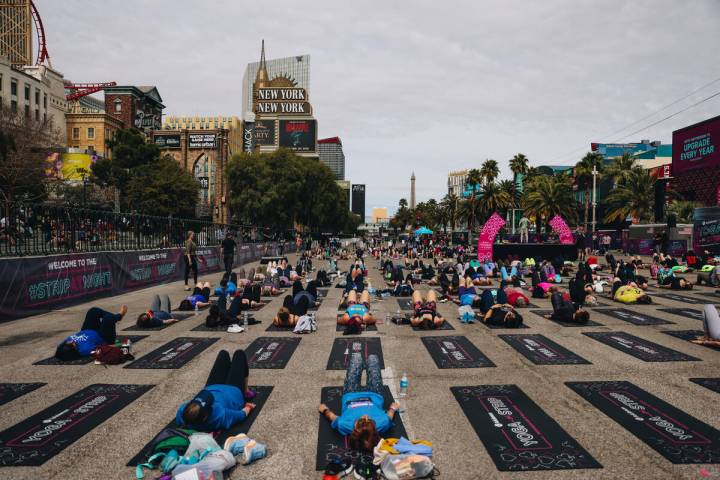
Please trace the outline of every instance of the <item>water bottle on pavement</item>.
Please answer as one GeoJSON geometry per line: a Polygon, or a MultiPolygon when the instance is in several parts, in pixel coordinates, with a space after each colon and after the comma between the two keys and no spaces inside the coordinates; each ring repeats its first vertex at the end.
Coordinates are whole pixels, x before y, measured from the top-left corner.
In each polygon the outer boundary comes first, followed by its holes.
{"type": "Polygon", "coordinates": [[[194,306],[194,315],[197,316],[199,315],[199,307],[197,303],[197,301],[194,306]]]}
{"type": "Polygon", "coordinates": [[[243,327],[247,327],[248,325],[248,313],[249,312],[245,311],[243,313],[243,327]]]}
{"type": "Polygon", "coordinates": [[[403,373],[403,374],[400,380],[400,388],[398,393],[399,397],[406,397],[408,393],[408,379],[406,373],[403,373]]]}

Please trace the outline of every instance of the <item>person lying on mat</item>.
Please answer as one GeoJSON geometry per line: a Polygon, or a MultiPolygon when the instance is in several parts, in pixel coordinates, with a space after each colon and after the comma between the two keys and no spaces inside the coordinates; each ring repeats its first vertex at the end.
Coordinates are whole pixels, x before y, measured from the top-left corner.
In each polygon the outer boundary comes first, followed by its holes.
{"type": "Polygon", "coordinates": [[[279,310],[273,320],[273,324],[279,327],[294,327],[300,317],[306,315],[310,306],[310,301],[308,296],[304,295],[300,295],[294,296],[289,294],[284,297],[283,305],[279,310]]]}
{"type": "Polygon", "coordinates": [[[648,304],[652,303],[652,299],[646,292],[641,289],[633,282],[627,285],[617,285],[620,283],[618,279],[615,283],[613,287],[614,292],[613,299],[618,302],[626,304],[648,304]]]}
{"type": "Polygon", "coordinates": [[[139,315],[137,319],[136,326],[139,328],[154,328],[169,324],[175,323],[179,321],[179,319],[173,317],[171,313],[171,307],[170,300],[168,295],[164,295],[161,302],[161,297],[155,294],[149,310],[139,315]]]}
{"type": "Polygon", "coordinates": [[[509,328],[517,328],[521,326],[523,322],[523,317],[515,309],[511,304],[507,303],[503,290],[498,290],[497,297],[493,296],[490,290],[484,290],[481,302],[481,311],[490,304],[486,311],[483,311],[483,322],[490,325],[494,325],[503,326],[509,328]],[[492,304],[489,302],[497,302],[492,304]],[[504,300],[506,301],[500,304],[504,300]]]}
{"type": "Polygon", "coordinates": [[[693,284],[684,278],[676,276],[674,271],[666,265],[659,267],[657,274],[658,287],[676,290],[690,290],[693,288],[693,284]]]}
{"type": "Polygon", "coordinates": [[[229,353],[225,350],[221,350],[218,354],[207,380],[205,387],[189,401],[184,403],[178,408],[175,420],[178,426],[185,427],[204,432],[211,432],[227,430],[246,419],[255,408],[255,403],[245,402],[254,398],[256,394],[248,389],[249,368],[244,350],[235,350],[231,361],[229,353]]]}
{"type": "Polygon", "coordinates": [[[529,299],[521,288],[508,286],[503,289],[507,298],[507,302],[514,307],[519,308],[528,306],[530,302],[529,299]]]}
{"type": "Polygon", "coordinates": [[[179,310],[186,311],[194,310],[197,305],[197,308],[202,308],[210,305],[209,297],[211,292],[210,287],[211,287],[209,282],[204,283],[200,282],[195,287],[191,295],[182,300],[179,306],[179,310]]]}
{"type": "Polygon", "coordinates": [[[720,348],[720,315],[716,307],[711,304],[705,304],[703,310],[703,323],[704,335],[695,339],[691,340],[694,343],[705,345],[712,345],[720,348]]]}
{"type": "Polygon", "coordinates": [[[351,318],[355,317],[361,324],[368,325],[372,325],[377,322],[370,311],[370,297],[369,292],[365,291],[361,292],[359,300],[356,291],[351,291],[348,295],[346,301],[346,312],[336,320],[339,325],[347,325],[351,318]]]}
{"type": "Polygon", "coordinates": [[[720,264],[716,265],[707,265],[703,266],[697,274],[696,283],[699,285],[705,284],[716,287],[720,284],[720,264]]]}
{"type": "Polygon", "coordinates": [[[240,312],[249,308],[244,297],[233,297],[229,307],[227,306],[228,298],[226,295],[221,295],[218,299],[217,303],[210,306],[208,314],[205,323],[206,327],[213,328],[223,326],[238,325],[242,323],[239,317],[240,312]]]}
{"type": "Polygon", "coordinates": [[[594,294],[594,288],[593,284],[587,284],[583,285],[581,280],[576,277],[569,280],[569,293],[571,301],[576,305],[583,305],[587,304],[592,306],[597,305],[597,299],[594,294]]]}
{"type": "Polygon", "coordinates": [[[381,434],[387,432],[392,427],[395,414],[399,408],[399,404],[395,402],[390,405],[387,411],[383,410],[384,404],[383,389],[380,366],[378,356],[373,354],[368,356],[365,367],[360,353],[353,353],[348,364],[341,402],[342,407],[341,414],[337,415],[322,402],[319,406],[319,411],[342,436],[349,436],[349,444],[352,449],[371,454],[374,448],[379,442],[381,434]],[[364,387],[360,385],[362,373],[366,367],[367,373],[367,383],[364,387]]]}
{"type": "Polygon", "coordinates": [[[80,331],[64,339],[56,348],[55,357],[59,360],[64,361],[68,361],[90,356],[93,351],[101,345],[110,344],[114,344],[116,340],[116,323],[120,321],[127,312],[128,307],[124,304],[120,309],[119,313],[115,314],[108,312],[97,307],[93,307],[88,310],[84,321],[80,331]]]}
{"type": "Polygon", "coordinates": [[[312,307],[319,305],[318,300],[317,286],[316,282],[312,280],[308,282],[304,288],[300,280],[294,280],[292,288],[292,293],[294,301],[297,302],[295,299],[301,296],[307,297],[309,306],[312,307]]]}
{"type": "Polygon", "coordinates": [[[556,288],[551,295],[551,301],[553,309],[553,313],[549,315],[545,315],[545,318],[561,322],[585,324],[589,319],[589,312],[579,307],[577,307],[556,288]]]}
{"type": "Polygon", "coordinates": [[[427,300],[423,301],[422,293],[418,290],[414,290],[412,297],[412,302],[414,311],[410,321],[412,326],[424,329],[433,329],[441,327],[444,322],[444,318],[437,313],[437,292],[430,290],[427,293],[427,300]]]}

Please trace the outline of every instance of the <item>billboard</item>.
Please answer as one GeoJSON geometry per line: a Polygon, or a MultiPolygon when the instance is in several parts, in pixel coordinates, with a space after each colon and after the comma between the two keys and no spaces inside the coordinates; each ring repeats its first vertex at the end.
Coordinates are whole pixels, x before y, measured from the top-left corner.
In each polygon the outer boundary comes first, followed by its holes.
{"type": "Polygon", "coordinates": [[[188,134],[188,148],[215,148],[217,135],[213,133],[214,134],[188,134]]]}
{"type": "Polygon", "coordinates": [[[286,87],[278,88],[259,88],[257,92],[254,111],[259,114],[286,115],[299,115],[308,116],[312,115],[312,108],[309,102],[307,93],[304,88],[286,87]]]}
{"type": "Polygon", "coordinates": [[[316,120],[280,120],[279,146],[301,152],[312,152],[316,151],[316,120]]]}
{"type": "Polygon", "coordinates": [[[275,133],[275,128],[276,122],[273,120],[258,120],[255,122],[254,141],[254,145],[265,146],[272,146],[276,144],[275,133]]]}
{"type": "Polygon", "coordinates": [[[253,151],[254,145],[254,135],[255,123],[246,121],[244,124],[243,133],[243,152],[249,153],[253,151]]]}
{"type": "Polygon", "coordinates": [[[157,146],[161,148],[180,148],[181,144],[180,134],[175,134],[173,135],[157,135],[154,137],[154,141],[157,146]]]}
{"type": "Polygon", "coordinates": [[[675,176],[690,169],[715,167],[720,164],[720,116],[718,116],[673,132],[672,157],[672,172],[675,176]]]}
{"type": "Polygon", "coordinates": [[[84,176],[89,175],[91,167],[97,160],[97,156],[86,153],[62,153],[54,152],[48,154],[46,160],[48,164],[46,171],[47,176],[60,180],[69,181],[82,181],[84,176]]]}

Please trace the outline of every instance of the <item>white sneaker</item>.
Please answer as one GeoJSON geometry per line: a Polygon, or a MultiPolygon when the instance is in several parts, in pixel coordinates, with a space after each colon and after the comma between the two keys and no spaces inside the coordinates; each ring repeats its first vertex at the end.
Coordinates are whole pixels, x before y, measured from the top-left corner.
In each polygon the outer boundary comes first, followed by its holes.
{"type": "Polygon", "coordinates": [[[239,325],[237,324],[232,324],[234,325],[230,325],[227,330],[228,333],[241,333],[245,331],[245,329],[239,325]]]}

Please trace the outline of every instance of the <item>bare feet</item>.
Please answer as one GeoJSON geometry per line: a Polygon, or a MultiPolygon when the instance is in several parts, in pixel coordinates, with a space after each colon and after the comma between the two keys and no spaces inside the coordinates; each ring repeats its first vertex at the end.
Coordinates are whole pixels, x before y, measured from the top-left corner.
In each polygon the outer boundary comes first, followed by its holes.
{"type": "Polygon", "coordinates": [[[122,318],[126,313],[127,313],[128,309],[127,305],[122,305],[119,312],[122,318]]]}

